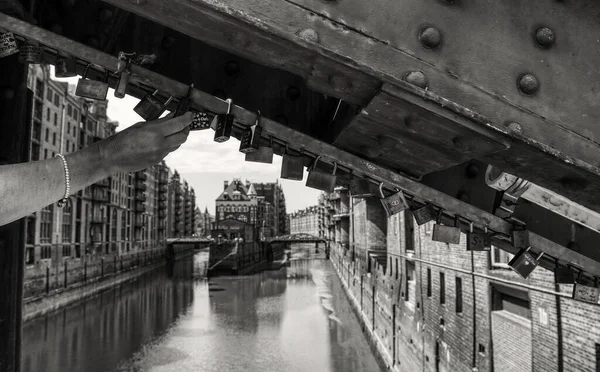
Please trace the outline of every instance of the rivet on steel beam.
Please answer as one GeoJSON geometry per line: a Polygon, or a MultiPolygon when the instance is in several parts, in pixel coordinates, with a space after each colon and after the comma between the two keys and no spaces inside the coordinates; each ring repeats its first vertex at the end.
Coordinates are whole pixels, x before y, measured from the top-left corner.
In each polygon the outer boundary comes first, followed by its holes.
{"type": "Polygon", "coordinates": [[[508,129],[509,133],[516,134],[523,134],[523,130],[520,124],[515,122],[507,122],[506,125],[508,129]]]}
{"type": "Polygon", "coordinates": [[[103,9],[101,9],[100,12],[99,17],[101,22],[106,22],[110,20],[112,18],[113,14],[112,10],[105,8],[103,9]]]}
{"type": "Polygon", "coordinates": [[[319,42],[319,38],[317,32],[313,29],[309,28],[305,28],[305,29],[300,30],[295,34],[298,36],[309,42],[317,43],[319,42]]]}
{"type": "Polygon", "coordinates": [[[406,73],[404,77],[404,80],[409,83],[418,87],[425,89],[428,87],[428,82],[426,77],[423,72],[419,71],[411,71],[407,73],[406,73]]]}
{"type": "Polygon", "coordinates": [[[286,91],[286,95],[289,100],[294,101],[298,100],[301,94],[299,89],[295,86],[289,86],[286,91]]]}
{"type": "Polygon", "coordinates": [[[240,67],[238,62],[236,61],[228,61],[225,66],[225,71],[226,75],[231,77],[236,76],[238,75],[240,71],[240,67]]]}
{"type": "Polygon", "coordinates": [[[347,78],[343,76],[335,75],[333,75],[328,78],[330,85],[336,89],[337,90],[347,90],[352,88],[352,81],[347,78]]]}
{"type": "Polygon", "coordinates": [[[476,164],[472,164],[472,163],[468,165],[465,171],[465,176],[470,179],[472,179],[476,177],[479,173],[479,168],[476,164]]]}
{"type": "Polygon", "coordinates": [[[2,98],[9,100],[14,98],[15,94],[15,93],[14,89],[10,88],[5,88],[3,89],[2,90],[2,98]]]}
{"type": "Polygon", "coordinates": [[[542,27],[538,28],[535,34],[535,40],[537,44],[541,47],[545,48],[549,48],[554,44],[555,40],[555,35],[553,31],[549,28],[544,26],[545,27],[542,27]]]}
{"type": "Polygon", "coordinates": [[[518,87],[521,92],[527,95],[532,95],[536,93],[539,89],[539,81],[534,75],[526,73],[521,75],[518,80],[518,87]]]}
{"type": "Polygon", "coordinates": [[[288,120],[286,116],[282,115],[278,115],[275,117],[275,121],[283,125],[287,125],[288,124],[288,120]]]}
{"type": "Polygon", "coordinates": [[[424,27],[419,34],[419,40],[423,47],[430,49],[435,49],[440,45],[442,41],[442,37],[441,33],[437,28],[433,27],[424,27]]]}

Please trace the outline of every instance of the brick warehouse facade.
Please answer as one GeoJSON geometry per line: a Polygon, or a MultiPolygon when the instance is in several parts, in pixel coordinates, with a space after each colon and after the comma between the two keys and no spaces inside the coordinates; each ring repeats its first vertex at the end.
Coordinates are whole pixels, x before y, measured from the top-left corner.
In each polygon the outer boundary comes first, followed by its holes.
{"type": "MultiPolygon", "coordinates": [[[[117,174],[87,187],[71,196],[69,205],[62,209],[50,205],[28,216],[26,220],[25,273],[25,297],[30,298],[86,280],[161,257],[166,245],[166,238],[192,236],[195,223],[195,201],[194,190],[181,180],[177,172],[171,172],[165,162],[139,172],[117,174]]],[[[68,153],[80,149],[115,133],[118,123],[109,120],[106,113],[107,102],[86,100],[74,95],[72,86],[51,79],[48,67],[30,65],[28,85],[34,93],[31,147],[31,160],[41,160],[51,158],[57,153],[68,153]]]]}
{"type": "MultiPolygon", "coordinates": [[[[459,245],[431,241],[433,222],[418,227],[409,210],[388,218],[377,198],[350,199],[349,208],[350,221],[348,229],[333,230],[331,259],[367,332],[385,363],[395,371],[597,371],[600,346],[600,306],[571,299],[572,285],[554,283],[554,273],[538,267],[527,280],[520,278],[505,265],[512,256],[494,248],[488,252],[468,252],[464,234],[459,245]],[[349,235],[349,245],[339,244],[343,240],[338,234],[349,235]]],[[[339,209],[330,209],[330,215],[339,214],[339,209]]]]}

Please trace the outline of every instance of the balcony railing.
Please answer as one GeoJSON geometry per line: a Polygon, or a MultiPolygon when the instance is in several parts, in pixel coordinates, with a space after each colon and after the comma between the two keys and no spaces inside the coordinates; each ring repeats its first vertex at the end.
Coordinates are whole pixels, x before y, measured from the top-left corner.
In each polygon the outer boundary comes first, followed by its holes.
{"type": "Polygon", "coordinates": [[[167,202],[162,200],[161,200],[158,205],[160,211],[161,210],[166,210],[167,208],[167,202]]]}
{"type": "Polygon", "coordinates": [[[139,202],[145,202],[147,199],[146,194],[142,192],[137,192],[135,196],[135,200],[139,202]]]}
{"type": "Polygon", "coordinates": [[[144,172],[137,172],[136,175],[136,179],[139,180],[146,181],[148,178],[147,174],[144,172]]]}
{"type": "Polygon", "coordinates": [[[103,192],[100,190],[93,190],[92,195],[92,200],[98,202],[103,202],[107,203],[110,202],[110,197],[109,193],[105,192],[103,192]]]}
{"type": "Polygon", "coordinates": [[[144,181],[140,180],[136,180],[135,187],[136,190],[145,191],[147,190],[147,185],[144,181]]]}
{"type": "Polygon", "coordinates": [[[145,203],[135,203],[134,211],[139,213],[140,212],[144,212],[146,211],[146,207],[145,203]]]}

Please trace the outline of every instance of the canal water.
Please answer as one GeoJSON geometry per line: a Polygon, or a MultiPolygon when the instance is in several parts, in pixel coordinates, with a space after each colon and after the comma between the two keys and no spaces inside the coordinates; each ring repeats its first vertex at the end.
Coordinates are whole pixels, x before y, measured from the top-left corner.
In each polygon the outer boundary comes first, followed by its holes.
{"type": "Polygon", "coordinates": [[[291,266],[250,276],[212,278],[208,281],[196,277],[204,270],[205,260],[201,253],[175,264],[142,276],[135,280],[70,307],[31,321],[23,325],[23,372],[111,372],[115,371],[240,372],[376,372],[380,371],[335,273],[327,260],[291,260],[291,266]]]}

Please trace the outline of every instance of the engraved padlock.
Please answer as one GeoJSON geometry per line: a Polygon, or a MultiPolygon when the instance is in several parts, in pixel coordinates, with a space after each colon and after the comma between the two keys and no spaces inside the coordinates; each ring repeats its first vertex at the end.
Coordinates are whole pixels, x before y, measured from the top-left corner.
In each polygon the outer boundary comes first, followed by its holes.
{"type": "Polygon", "coordinates": [[[245,161],[253,162],[262,163],[272,164],[273,160],[273,149],[272,138],[271,136],[269,146],[260,146],[256,152],[248,153],[245,154],[245,161]]]}
{"type": "Polygon", "coordinates": [[[554,270],[555,280],[556,284],[574,284],[575,282],[574,273],[572,269],[570,267],[566,266],[561,266],[557,264],[557,265],[554,270]]]}
{"type": "Polygon", "coordinates": [[[350,193],[352,197],[357,198],[365,198],[373,196],[374,194],[372,190],[370,182],[366,179],[360,177],[356,177],[352,176],[349,185],[350,193]]]}
{"type": "Polygon", "coordinates": [[[436,210],[434,206],[430,204],[426,204],[426,205],[422,207],[412,211],[412,213],[415,219],[416,223],[420,226],[425,224],[436,219],[436,210]]]}
{"type": "Polygon", "coordinates": [[[285,152],[283,155],[281,171],[281,178],[299,181],[303,181],[304,169],[304,157],[300,155],[293,155],[289,153],[288,145],[286,144],[285,152]]]}
{"type": "Polygon", "coordinates": [[[55,65],[55,77],[60,78],[74,77],[77,76],[77,61],[72,57],[65,57],[58,55],[55,65]]]}
{"type": "Polygon", "coordinates": [[[486,243],[488,243],[487,234],[474,231],[474,226],[473,222],[470,222],[469,227],[469,231],[467,234],[467,251],[489,251],[491,247],[486,243]]]}
{"type": "Polygon", "coordinates": [[[582,277],[582,272],[579,273],[578,279],[574,285],[572,297],[573,299],[595,304],[598,304],[600,297],[600,290],[598,287],[598,281],[599,280],[595,279],[593,284],[591,283],[583,282],[582,277]]]}
{"type": "Polygon", "coordinates": [[[530,235],[528,230],[520,229],[516,230],[513,230],[512,235],[512,243],[514,247],[519,248],[525,248],[530,247],[530,235]]]}
{"type": "Polygon", "coordinates": [[[210,123],[211,121],[208,112],[204,111],[205,110],[201,110],[193,113],[192,121],[190,125],[190,130],[205,130],[210,128],[210,123]]]}
{"type": "Polygon", "coordinates": [[[536,259],[530,252],[531,246],[526,248],[522,249],[509,261],[508,266],[514,271],[518,274],[525,279],[529,276],[538,265],[539,261],[545,252],[541,252],[536,259]]]}
{"type": "Polygon", "coordinates": [[[39,64],[43,62],[43,50],[40,46],[33,43],[29,43],[22,45],[19,49],[19,62],[23,63],[34,64],[39,64]]]}
{"type": "Polygon", "coordinates": [[[379,189],[380,195],[380,200],[386,212],[388,217],[390,217],[400,212],[409,208],[409,206],[403,193],[401,190],[397,190],[394,194],[386,197],[383,191],[383,183],[380,183],[379,189]]]}
{"type": "Polygon", "coordinates": [[[127,87],[129,83],[131,76],[130,65],[131,61],[129,58],[124,68],[119,74],[119,78],[118,83],[114,91],[114,96],[118,98],[124,98],[126,94],[127,87]]]}
{"type": "Polygon", "coordinates": [[[262,133],[262,128],[260,124],[260,111],[258,111],[254,125],[244,130],[240,143],[239,151],[246,154],[258,151],[260,144],[261,137],[262,133]]]}
{"type": "Polygon", "coordinates": [[[226,100],[228,106],[226,114],[220,114],[216,115],[215,120],[216,118],[215,124],[214,131],[215,129],[214,141],[220,143],[224,142],[230,139],[233,127],[234,117],[231,113],[232,103],[231,99],[226,100]]]}
{"type": "Polygon", "coordinates": [[[457,227],[457,217],[453,220],[455,221],[454,226],[450,226],[442,225],[441,222],[442,211],[440,210],[438,213],[437,221],[433,228],[432,235],[432,241],[442,242],[450,244],[460,244],[460,236],[461,232],[459,227],[457,227]]]}
{"type": "Polygon", "coordinates": [[[327,173],[320,170],[316,168],[318,161],[321,156],[318,156],[315,160],[313,165],[307,177],[306,186],[330,193],[334,191],[336,180],[337,163],[334,162],[334,167],[332,173],[327,173]]]}
{"type": "Polygon", "coordinates": [[[19,52],[19,49],[17,45],[16,39],[13,33],[9,32],[0,33],[0,58],[6,57],[19,52]]]}
{"type": "Polygon", "coordinates": [[[172,98],[171,95],[164,103],[156,96],[159,90],[155,90],[152,94],[148,94],[134,107],[134,111],[146,121],[150,121],[158,119],[163,114],[166,109],[167,105],[171,102],[172,98]]]}
{"type": "Polygon", "coordinates": [[[88,79],[87,76],[90,66],[89,64],[85,69],[83,77],[79,79],[77,85],[75,94],[78,96],[102,101],[106,99],[108,91],[109,86],[107,82],[108,78],[108,71],[106,71],[105,76],[105,82],[88,79]]]}

